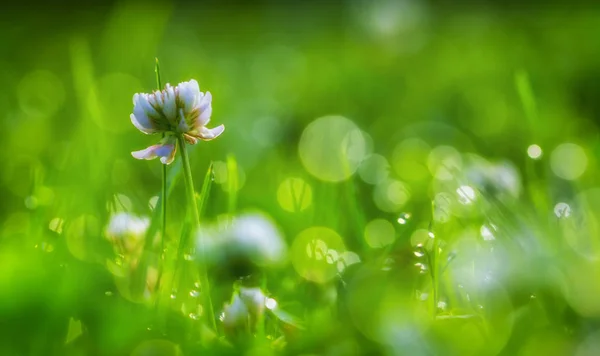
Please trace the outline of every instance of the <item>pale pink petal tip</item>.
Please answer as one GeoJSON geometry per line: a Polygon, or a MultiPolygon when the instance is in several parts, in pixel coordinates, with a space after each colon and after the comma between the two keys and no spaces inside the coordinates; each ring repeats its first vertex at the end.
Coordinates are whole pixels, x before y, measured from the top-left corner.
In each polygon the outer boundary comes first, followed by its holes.
{"type": "Polygon", "coordinates": [[[160,157],[161,162],[164,164],[170,164],[174,160],[175,154],[176,149],[174,144],[165,144],[163,145],[159,144],[157,145],[153,145],[143,150],[135,151],[131,153],[134,158],[139,159],[151,160],[160,157]]]}
{"type": "Polygon", "coordinates": [[[220,125],[216,127],[211,129],[210,129],[203,127],[201,130],[199,137],[204,140],[206,141],[211,140],[217,137],[223,133],[224,129],[224,125],[220,125]]]}

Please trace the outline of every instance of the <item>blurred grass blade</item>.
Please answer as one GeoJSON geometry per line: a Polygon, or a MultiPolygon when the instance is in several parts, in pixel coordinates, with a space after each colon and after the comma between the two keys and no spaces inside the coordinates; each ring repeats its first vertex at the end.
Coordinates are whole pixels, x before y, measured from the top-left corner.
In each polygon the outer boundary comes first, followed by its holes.
{"type": "Polygon", "coordinates": [[[234,156],[230,154],[227,157],[227,181],[229,197],[228,202],[228,211],[231,215],[235,212],[237,199],[237,192],[239,188],[238,173],[238,169],[237,162],[234,156]]]}
{"type": "Polygon", "coordinates": [[[526,119],[528,120],[530,132],[535,139],[535,130],[537,119],[537,109],[535,100],[528,75],[525,71],[518,71],[515,76],[515,83],[517,91],[522,103],[525,113],[526,119]]]}
{"type": "Polygon", "coordinates": [[[71,342],[77,338],[82,334],[82,324],[80,320],[76,320],[70,317],[69,321],[68,330],[65,342],[65,344],[67,344],[71,342]]]}
{"type": "Polygon", "coordinates": [[[280,308],[276,308],[270,311],[280,320],[285,323],[293,326],[301,330],[304,330],[305,328],[301,320],[295,316],[291,314],[280,308]]]}

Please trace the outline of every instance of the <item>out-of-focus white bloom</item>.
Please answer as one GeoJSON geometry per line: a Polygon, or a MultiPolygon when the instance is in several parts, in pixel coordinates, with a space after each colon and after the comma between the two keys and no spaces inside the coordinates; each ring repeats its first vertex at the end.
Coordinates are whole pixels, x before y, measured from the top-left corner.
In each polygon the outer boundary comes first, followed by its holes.
{"type": "Polygon", "coordinates": [[[127,251],[134,251],[143,240],[146,232],[150,224],[150,220],[146,217],[141,218],[126,212],[119,212],[119,213],[112,215],[105,231],[106,237],[113,242],[123,247],[127,251]]]}
{"type": "Polygon", "coordinates": [[[226,329],[229,331],[234,331],[248,327],[252,330],[256,328],[256,324],[261,319],[259,318],[265,311],[266,307],[267,297],[259,287],[239,287],[238,291],[234,291],[233,297],[231,303],[224,306],[223,315],[222,320],[226,329]]]}
{"type": "Polygon", "coordinates": [[[505,161],[497,163],[491,163],[482,159],[469,165],[466,170],[466,177],[471,182],[480,190],[499,197],[506,197],[517,198],[520,194],[522,188],[520,175],[518,170],[511,162],[505,161]]]}
{"type": "Polygon", "coordinates": [[[213,227],[205,228],[199,231],[197,240],[198,252],[204,251],[204,255],[210,260],[221,260],[238,258],[247,259],[259,266],[276,265],[286,260],[287,246],[283,237],[271,219],[261,213],[250,213],[235,218],[230,222],[213,227]]]}
{"type": "Polygon", "coordinates": [[[248,325],[249,316],[249,312],[247,307],[240,297],[239,293],[234,293],[233,299],[231,303],[225,305],[223,313],[223,318],[222,320],[226,328],[236,328],[236,327],[248,325]]]}
{"type": "Polygon", "coordinates": [[[285,257],[287,251],[287,247],[280,233],[271,220],[262,214],[252,214],[238,217],[234,222],[230,231],[230,237],[239,251],[243,253],[247,253],[256,264],[261,265],[267,265],[276,264],[282,261],[285,257]]]}
{"type": "Polygon", "coordinates": [[[260,288],[255,287],[251,288],[241,287],[239,293],[242,300],[246,305],[248,309],[252,314],[257,315],[263,312],[265,308],[265,304],[267,298],[260,288]]]}
{"type": "Polygon", "coordinates": [[[174,87],[167,84],[164,90],[154,92],[150,94],[142,93],[136,93],[133,98],[134,107],[133,112],[130,116],[133,125],[145,134],[166,133],[165,137],[157,144],[143,150],[131,152],[134,158],[141,159],[153,159],[159,156],[162,163],[169,164],[174,160],[176,149],[176,136],[181,134],[188,143],[195,144],[200,140],[211,140],[219,136],[224,130],[223,124],[209,130],[206,126],[209,122],[212,111],[211,103],[212,99],[210,92],[200,92],[198,82],[193,79],[187,82],[183,82],[174,87]]]}
{"type": "Polygon", "coordinates": [[[159,270],[157,266],[142,261],[142,257],[146,235],[150,225],[150,219],[146,217],[141,217],[125,212],[120,212],[112,215],[105,229],[105,236],[112,244],[115,255],[113,259],[107,259],[106,264],[107,270],[115,276],[115,284],[121,295],[126,298],[133,301],[149,300],[155,296],[159,281],[159,270]],[[131,288],[140,278],[145,278],[145,287],[141,294],[131,288]]]}

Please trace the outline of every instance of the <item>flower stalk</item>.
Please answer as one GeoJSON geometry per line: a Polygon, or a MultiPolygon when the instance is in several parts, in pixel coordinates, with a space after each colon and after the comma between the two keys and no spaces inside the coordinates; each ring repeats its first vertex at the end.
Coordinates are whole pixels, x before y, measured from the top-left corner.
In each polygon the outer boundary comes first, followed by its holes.
{"type": "MultiPolygon", "coordinates": [[[[184,177],[188,199],[192,215],[194,230],[197,230],[200,224],[200,217],[198,207],[196,202],[195,193],[188,152],[185,143],[185,139],[182,134],[177,137],[178,144],[180,147],[182,160],[184,171],[184,177]]],[[[199,271],[205,308],[208,321],[215,332],[218,332],[211,295],[210,294],[210,284],[204,258],[204,251],[201,251],[201,257],[199,265],[200,273],[199,271]]],[[[183,261],[185,252],[189,239],[189,233],[184,240],[184,237],[180,240],[178,261],[183,261]]]]}
{"type": "MultiPolygon", "coordinates": [[[[162,194],[161,205],[161,249],[160,256],[164,255],[166,233],[167,213],[167,203],[166,199],[167,191],[167,167],[163,163],[162,168],[162,183],[161,190],[162,194]]],[[[156,62],[155,67],[157,89],[161,90],[162,86],[160,76],[160,70],[158,58],[155,58],[156,62]]],[[[164,139],[166,133],[162,133],[162,138],[164,139]]]]}

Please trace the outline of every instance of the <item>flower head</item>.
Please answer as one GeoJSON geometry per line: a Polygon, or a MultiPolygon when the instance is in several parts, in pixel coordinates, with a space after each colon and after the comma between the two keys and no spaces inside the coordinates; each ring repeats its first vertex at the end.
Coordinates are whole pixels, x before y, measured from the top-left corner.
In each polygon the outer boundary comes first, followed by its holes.
{"type": "Polygon", "coordinates": [[[133,125],[145,134],[165,133],[165,137],[157,144],[143,150],[131,152],[134,158],[141,159],[153,159],[159,156],[162,163],[169,164],[174,160],[176,149],[176,136],[181,135],[189,144],[195,144],[200,140],[211,140],[220,135],[224,130],[223,124],[209,130],[206,126],[209,122],[212,111],[211,101],[212,97],[210,92],[200,92],[197,80],[191,80],[181,83],[174,87],[167,84],[164,90],[154,92],[150,94],[142,93],[136,93],[133,98],[134,107],[133,112],[130,116],[133,125]]]}
{"type": "Polygon", "coordinates": [[[197,232],[197,244],[199,256],[204,256],[205,262],[219,264],[219,263],[246,262],[257,267],[270,267],[282,265],[286,261],[288,249],[285,239],[273,220],[265,214],[257,212],[243,214],[216,224],[202,227],[197,232]]]}

